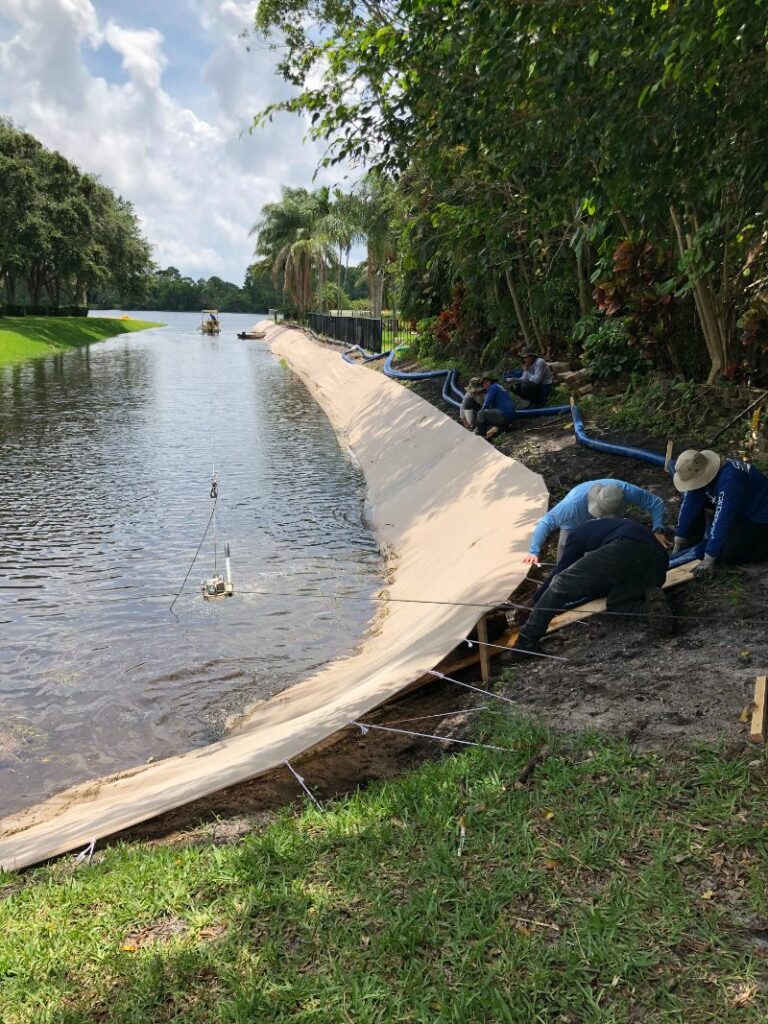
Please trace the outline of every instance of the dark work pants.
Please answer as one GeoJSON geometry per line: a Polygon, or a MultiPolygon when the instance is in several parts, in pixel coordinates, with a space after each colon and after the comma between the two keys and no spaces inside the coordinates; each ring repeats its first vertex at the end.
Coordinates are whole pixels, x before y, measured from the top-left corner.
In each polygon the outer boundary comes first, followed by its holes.
{"type": "MultiPolygon", "coordinates": [[[[736,517],[728,534],[724,548],[718,559],[721,564],[736,565],[752,562],[768,561],[768,525],[755,523],[742,517],[736,517]]],[[[706,513],[702,512],[694,521],[686,539],[693,546],[704,538],[706,513]]]]}
{"type": "Polygon", "coordinates": [[[569,567],[556,575],[539,599],[520,633],[521,637],[534,642],[543,636],[552,618],[569,604],[578,600],[606,597],[607,609],[614,611],[637,611],[647,589],[662,586],[666,577],[668,559],[660,544],[652,545],[622,537],[584,555],[569,567]]]}
{"type": "Polygon", "coordinates": [[[509,389],[519,397],[530,402],[534,406],[545,405],[553,388],[553,384],[537,384],[530,381],[516,380],[509,381],[509,389]]]}
{"type": "Polygon", "coordinates": [[[514,417],[514,413],[506,413],[500,410],[495,409],[481,410],[477,416],[477,421],[476,432],[484,437],[491,426],[495,426],[504,427],[509,425],[514,417]]]}

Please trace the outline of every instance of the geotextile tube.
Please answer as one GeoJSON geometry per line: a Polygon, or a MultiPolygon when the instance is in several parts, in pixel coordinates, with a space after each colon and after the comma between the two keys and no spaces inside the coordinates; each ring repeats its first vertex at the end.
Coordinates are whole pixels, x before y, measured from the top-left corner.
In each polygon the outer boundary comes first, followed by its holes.
{"type": "Polygon", "coordinates": [[[548,495],[542,478],[462,427],[415,394],[311,341],[302,332],[267,321],[260,324],[275,355],[285,360],[304,381],[362,468],[367,484],[367,519],[390,563],[384,596],[389,596],[356,651],[323,667],[301,682],[254,707],[235,730],[217,743],[70,788],[45,802],[0,821],[0,866],[13,870],[56,856],[279,766],[343,730],[429,672],[467,636],[486,607],[503,603],[528,572],[522,561],[534,524],[547,509],[548,495]]]}

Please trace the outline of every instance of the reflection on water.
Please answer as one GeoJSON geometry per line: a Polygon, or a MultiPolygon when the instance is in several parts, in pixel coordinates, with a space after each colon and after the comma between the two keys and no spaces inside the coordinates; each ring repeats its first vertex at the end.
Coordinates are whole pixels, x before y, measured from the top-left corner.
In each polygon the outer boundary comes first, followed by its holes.
{"type": "Polygon", "coordinates": [[[0,628],[4,642],[0,673],[0,814],[17,809],[78,781],[208,742],[219,734],[227,716],[303,677],[309,670],[350,649],[372,615],[372,596],[379,583],[380,557],[373,539],[362,526],[363,479],[301,382],[257,341],[236,341],[235,333],[251,325],[253,316],[225,316],[220,338],[200,337],[197,314],[143,314],[170,324],[166,329],[127,335],[84,349],[0,371],[0,442],[4,485],[0,497],[0,628]],[[206,604],[199,596],[199,581],[213,572],[214,547],[209,536],[173,614],[168,611],[202,536],[211,511],[210,480],[213,465],[219,480],[218,539],[230,541],[236,597],[206,604]]]}

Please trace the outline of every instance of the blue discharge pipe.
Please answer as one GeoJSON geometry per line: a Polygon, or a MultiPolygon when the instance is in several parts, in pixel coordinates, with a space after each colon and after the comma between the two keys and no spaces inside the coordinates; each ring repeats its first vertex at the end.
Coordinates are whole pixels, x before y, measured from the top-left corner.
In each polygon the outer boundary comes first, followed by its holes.
{"type": "MultiPolygon", "coordinates": [[[[575,433],[578,441],[587,447],[606,453],[622,455],[641,460],[654,465],[665,467],[665,456],[642,449],[605,442],[591,438],[586,434],[581,413],[576,403],[572,401],[571,410],[575,433]]],[[[670,472],[674,472],[674,463],[670,462],[670,472]]]]}
{"type": "MultiPolygon", "coordinates": [[[[444,400],[455,408],[459,408],[465,393],[456,384],[457,373],[456,369],[445,369],[428,371],[406,372],[395,369],[393,365],[394,359],[398,350],[394,349],[389,354],[383,368],[386,375],[394,379],[403,380],[425,380],[445,377],[442,395],[444,400]]],[[[570,406],[545,407],[515,410],[515,418],[522,417],[527,418],[566,413],[570,411],[570,406]]]]}
{"type": "MultiPolygon", "coordinates": [[[[627,446],[619,445],[597,440],[588,436],[585,430],[582,415],[576,403],[572,401],[571,408],[575,434],[580,443],[595,450],[610,454],[621,455],[637,459],[664,468],[666,456],[643,449],[627,446]]],[[[697,544],[680,552],[676,555],[670,558],[669,567],[673,568],[695,560],[699,560],[703,557],[706,545],[706,538],[697,544]]],[[[675,463],[671,460],[668,467],[670,475],[674,473],[675,463]]]]}
{"type": "Polygon", "coordinates": [[[362,362],[366,363],[384,358],[390,354],[389,350],[385,352],[371,354],[359,345],[355,345],[348,349],[342,353],[342,358],[350,364],[354,364],[358,361],[350,357],[352,353],[359,352],[363,357],[362,362]]]}

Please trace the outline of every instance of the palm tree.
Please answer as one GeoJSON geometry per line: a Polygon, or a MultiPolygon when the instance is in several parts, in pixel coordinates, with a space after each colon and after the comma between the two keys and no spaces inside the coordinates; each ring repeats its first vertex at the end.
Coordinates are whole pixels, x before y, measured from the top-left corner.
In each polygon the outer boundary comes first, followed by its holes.
{"type": "Polygon", "coordinates": [[[330,263],[335,259],[324,224],[330,214],[331,204],[329,190],[324,187],[311,192],[304,188],[292,188],[285,186],[281,189],[281,200],[263,206],[260,219],[252,226],[250,234],[257,234],[255,253],[257,258],[256,269],[271,272],[275,286],[282,280],[283,287],[297,307],[299,316],[303,318],[311,305],[316,288],[322,288],[330,263]]]}
{"type": "Polygon", "coordinates": [[[366,240],[367,250],[368,285],[372,317],[381,317],[382,303],[387,264],[394,256],[392,224],[395,204],[395,188],[393,182],[377,171],[370,171],[357,185],[355,191],[360,208],[359,214],[361,231],[366,240]]]}

